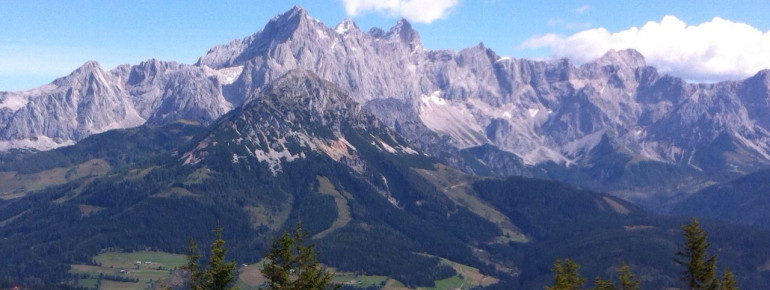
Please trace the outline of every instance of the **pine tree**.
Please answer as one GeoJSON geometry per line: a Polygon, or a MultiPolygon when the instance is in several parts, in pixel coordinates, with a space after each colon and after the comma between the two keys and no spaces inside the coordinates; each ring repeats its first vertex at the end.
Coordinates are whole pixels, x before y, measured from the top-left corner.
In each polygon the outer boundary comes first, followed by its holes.
{"type": "Polygon", "coordinates": [[[274,241],[269,252],[266,255],[266,260],[262,272],[268,280],[269,289],[290,289],[294,290],[305,289],[329,289],[327,288],[340,289],[339,285],[332,287],[332,281],[333,275],[327,272],[328,271],[317,262],[317,255],[314,250],[314,245],[304,245],[305,241],[305,234],[302,230],[301,225],[299,221],[293,233],[285,232],[278,239],[274,241]]]}
{"type": "Polygon", "coordinates": [[[199,261],[201,257],[198,247],[194,239],[190,238],[190,244],[188,247],[187,264],[181,268],[190,272],[190,280],[189,289],[194,290],[221,290],[230,289],[237,290],[237,288],[228,288],[236,279],[235,271],[236,262],[225,262],[225,257],[227,250],[224,246],[225,242],[222,236],[223,228],[218,224],[215,230],[216,240],[212,243],[211,253],[208,265],[204,271],[200,269],[199,261]]]}
{"type": "Polygon", "coordinates": [[[701,228],[697,219],[693,218],[691,223],[682,226],[683,234],[685,238],[685,243],[682,249],[676,252],[675,262],[686,267],[682,274],[682,279],[687,285],[688,289],[718,289],[719,283],[716,277],[716,264],[717,256],[713,255],[707,258],[708,254],[708,249],[710,245],[707,241],[707,232],[701,228]]]}
{"type": "Polygon", "coordinates": [[[600,277],[596,277],[594,281],[594,286],[591,290],[615,290],[617,289],[612,281],[608,280],[605,280],[600,277]]]}
{"type": "Polygon", "coordinates": [[[198,247],[194,239],[190,237],[189,242],[187,257],[188,263],[181,268],[190,272],[190,289],[200,289],[200,282],[203,274],[200,270],[199,260],[201,257],[198,247]]]}
{"type": "Polygon", "coordinates": [[[721,290],[738,290],[737,284],[733,273],[729,268],[726,268],[721,281],[720,282],[721,286],[721,290]]]}
{"type": "Polygon", "coordinates": [[[231,262],[226,262],[225,257],[228,249],[224,247],[225,242],[222,236],[223,229],[221,225],[217,225],[215,232],[216,239],[211,246],[211,254],[207,268],[203,275],[203,280],[201,284],[203,289],[221,290],[228,289],[228,286],[234,282],[237,278],[234,272],[237,263],[233,261],[231,262]]]}
{"type": "Polygon", "coordinates": [[[624,261],[622,261],[621,266],[618,270],[620,282],[620,290],[641,290],[640,282],[632,272],[630,266],[624,261]]]}
{"type": "Polygon", "coordinates": [[[567,258],[563,262],[559,259],[557,259],[552,269],[554,273],[554,285],[545,287],[546,290],[578,290],[588,280],[585,278],[580,276],[578,271],[580,267],[577,263],[567,258]]]}

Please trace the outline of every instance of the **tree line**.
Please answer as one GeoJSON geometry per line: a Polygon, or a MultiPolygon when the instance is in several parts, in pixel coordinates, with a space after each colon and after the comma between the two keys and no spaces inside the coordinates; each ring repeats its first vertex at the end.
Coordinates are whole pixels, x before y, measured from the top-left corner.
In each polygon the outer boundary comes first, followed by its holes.
{"type": "MultiPolygon", "coordinates": [[[[298,222],[293,232],[285,231],[279,238],[274,240],[267,254],[262,272],[267,280],[267,288],[279,290],[307,290],[340,289],[341,285],[333,285],[332,281],[333,275],[318,262],[314,244],[305,245],[306,234],[302,229],[301,222],[298,222]]],[[[202,256],[194,239],[190,238],[187,255],[188,261],[182,268],[189,280],[185,288],[193,290],[214,290],[239,289],[232,286],[237,281],[236,269],[237,261],[226,261],[227,250],[222,234],[223,230],[220,224],[214,230],[216,238],[212,244],[209,260],[205,268],[201,268],[200,261],[202,256]]],[[[166,289],[173,289],[170,287],[162,287],[166,289]]]]}
{"type": "MultiPolygon", "coordinates": [[[[674,261],[679,265],[684,267],[680,277],[686,288],[692,290],[735,290],[739,289],[733,272],[726,268],[721,278],[717,276],[717,254],[709,255],[708,250],[711,244],[707,241],[708,233],[702,229],[698,220],[693,218],[691,222],[682,226],[683,234],[685,241],[681,248],[675,254],[674,261]]],[[[579,274],[580,265],[569,258],[563,260],[557,259],[552,268],[554,275],[553,284],[545,287],[546,290],[579,290],[588,280],[579,274]]],[[[611,280],[598,277],[594,279],[592,290],[642,290],[640,281],[624,260],[618,270],[618,284],[611,280]]]]}

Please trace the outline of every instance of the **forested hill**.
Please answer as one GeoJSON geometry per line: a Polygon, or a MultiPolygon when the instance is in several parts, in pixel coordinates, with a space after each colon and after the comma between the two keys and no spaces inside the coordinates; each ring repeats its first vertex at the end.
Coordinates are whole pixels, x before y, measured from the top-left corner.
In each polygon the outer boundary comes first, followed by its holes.
{"type": "Polygon", "coordinates": [[[770,211],[766,210],[770,207],[770,170],[765,170],[750,174],[732,181],[714,185],[698,192],[690,197],[680,202],[673,208],[672,213],[716,219],[738,224],[749,225],[770,230],[770,211]]]}

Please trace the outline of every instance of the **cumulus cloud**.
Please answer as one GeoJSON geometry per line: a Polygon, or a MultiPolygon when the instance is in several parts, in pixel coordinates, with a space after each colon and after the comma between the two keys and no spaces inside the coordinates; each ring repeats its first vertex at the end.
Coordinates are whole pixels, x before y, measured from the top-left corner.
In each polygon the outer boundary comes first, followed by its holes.
{"type": "Polygon", "coordinates": [[[611,48],[616,50],[634,48],[644,55],[648,64],[656,67],[662,72],[696,81],[717,81],[731,79],[743,79],[770,67],[770,31],[763,32],[749,25],[716,17],[710,21],[696,25],[688,25],[674,16],[666,16],[659,22],[650,21],[640,28],[634,27],[616,33],[612,33],[603,28],[585,30],[569,36],[550,34],[530,38],[521,44],[522,48],[536,49],[545,48],[550,49],[552,57],[569,57],[579,64],[598,58],[611,48]]]}
{"type": "Polygon", "coordinates": [[[412,22],[430,23],[435,20],[446,18],[452,8],[459,4],[459,0],[343,0],[342,2],[345,8],[346,12],[349,16],[356,16],[369,11],[373,11],[391,16],[403,17],[412,22]]]}

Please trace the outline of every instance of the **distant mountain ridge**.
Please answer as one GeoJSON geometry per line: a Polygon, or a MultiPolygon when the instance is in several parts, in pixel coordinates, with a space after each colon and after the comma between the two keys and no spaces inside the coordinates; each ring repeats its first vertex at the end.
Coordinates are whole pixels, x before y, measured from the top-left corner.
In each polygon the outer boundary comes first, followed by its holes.
{"type": "Polygon", "coordinates": [[[209,124],[217,118],[240,104],[242,100],[225,100],[221,92],[221,86],[231,80],[233,72],[229,70],[216,71],[209,68],[186,65],[152,59],[133,66],[123,65],[109,71],[102,70],[97,62],[88,62],[67,76],[58,79],[50,84],[31,90],[19,92],[0,92],[0,120],[6,121],[0,129],[0,149],[25,148],[44,150],[72,144],[88,136],[112,129],[136,127],[145,123],[164,124],[183,119],[209,124]]]}
{"type": "Polygon", "coordinates": [[[730,81],[713,84],[690,84],[677,77],[659,75],[655,68],[647,66],[642,55],[633,50],[611,51],[595,61],[576,67],[568,60],[537,61],[502,57],[482,44],[459,51],[423,49],[419,35],[405,19],[387,31],[376,28],[364,33],[349,19],[332,28],[313,18],[301,6],[270,19],[263,30],[245,38],[212,48],[193,66],[151,60],[135,66],[122,66],[106,73],[90,62],[68,76],[35,90],[0,94],[0,118],[7,126],[0,128],[1,148],[26,148],[47,149],[73,143],[89,135],[110,129],[136,126],[145,122],[162,124],[185,118],[208,125],[223,114],[260,95],[272,82],[292,70],[307,70],[349,92],[352,98],[386,125],[406,137],[414,147],[473,173],[483,168],[497,174],[517,173],[528,176],[543,176],[611,192],[630,199],[647,199],[652,194],[667,198],[770,165],[770,114],[770,71],[766,70],[744,81],[730,81]],[[639,178],[639,173],[666,171],[661,182],[639,178]]]}

